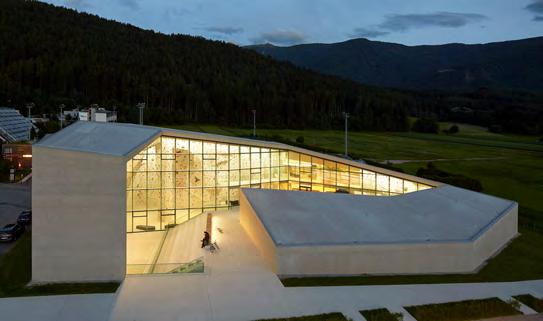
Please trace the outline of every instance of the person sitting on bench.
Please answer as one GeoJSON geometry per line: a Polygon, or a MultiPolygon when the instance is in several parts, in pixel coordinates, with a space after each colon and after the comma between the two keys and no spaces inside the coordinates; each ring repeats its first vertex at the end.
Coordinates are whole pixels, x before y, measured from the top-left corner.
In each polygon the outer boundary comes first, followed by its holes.
{"type": "Polygon", "coordinates": [[[208,245],[210,244],[210,236],[208,232],[206,231],[204,231],[204,237],[201,241],[202,243],[201,247],[203,248],[208,245]]]}

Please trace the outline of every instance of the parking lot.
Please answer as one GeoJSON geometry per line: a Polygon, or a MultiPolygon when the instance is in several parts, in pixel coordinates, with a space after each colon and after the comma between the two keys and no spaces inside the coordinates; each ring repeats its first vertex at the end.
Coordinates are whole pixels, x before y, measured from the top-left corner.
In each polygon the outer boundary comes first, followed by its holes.
{"type": "MultiPolygon", "coordinates": [[[[21,211],[31,209],[31,179],[25,183],[19,184],[0,184],[0,226],[2,227],[7,224],[16,222],[18,216],[21,211]]],[[[10,243],[0,243],[0,256],[5,253],[13,246],[14,242],[10,243]]]]}

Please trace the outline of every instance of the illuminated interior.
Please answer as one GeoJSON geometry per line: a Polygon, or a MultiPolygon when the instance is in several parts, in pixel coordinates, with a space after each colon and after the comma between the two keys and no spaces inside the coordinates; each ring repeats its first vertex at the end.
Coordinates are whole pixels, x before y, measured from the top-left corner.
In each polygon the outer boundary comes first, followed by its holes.
{"type": "Polygon", "coordinates": [[[240,187],[327,192],[342,192],[355,194],[389,196],[418,191],[432,187],[417,182],[378,173],[346,164],[292,151],[217,142],[163,136],[158,138],[127,163],[127,233],[140,232],[151,226],[156,230],[164,230],[169,224],[180,224],[205,212],[223,209],[238,205],[240,187]]]}

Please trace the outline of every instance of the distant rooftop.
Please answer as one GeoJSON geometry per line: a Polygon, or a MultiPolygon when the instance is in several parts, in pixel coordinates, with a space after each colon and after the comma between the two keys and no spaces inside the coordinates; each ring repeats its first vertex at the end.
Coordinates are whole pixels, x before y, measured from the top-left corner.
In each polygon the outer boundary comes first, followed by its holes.
{"type": "Polygon", "coordinates": [[[8,142],[13,142],[26,140],[30,140],[30,129],[32,126],[31,122],[26,118],[20,114],[18,110],[9,108],[0,107],[0,137],[2,137],[8,142]]]}
{"type": "Polygon", "coordinates": [[[447,185],[417,192],[388,197],[355,195],[335,193],[317,193],[297,191],[254,189],[247,188],[242,190],[247,199],[277,246],[361,244],[381,244],[472,241],[517,203],[511,201],[447,185]]]}

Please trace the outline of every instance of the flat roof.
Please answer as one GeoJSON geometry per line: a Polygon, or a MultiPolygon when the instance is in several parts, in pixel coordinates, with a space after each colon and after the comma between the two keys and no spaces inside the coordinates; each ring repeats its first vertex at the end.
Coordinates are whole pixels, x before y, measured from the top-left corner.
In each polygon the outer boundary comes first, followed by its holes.
{"type": "Polygon", "coordinates": [[[397,196],[384,197],[333,193],[253,189],[245,188],[241,190],[277,246],[293,246],[365,244],[386,244],[473,241],[512,207],[517,206],[515,202],[447,185],[397,196]]]}

